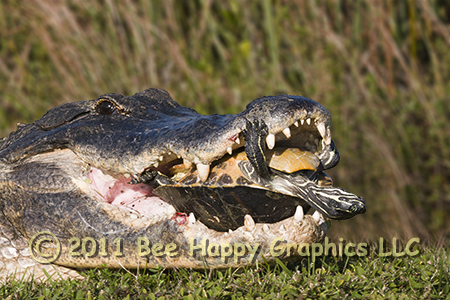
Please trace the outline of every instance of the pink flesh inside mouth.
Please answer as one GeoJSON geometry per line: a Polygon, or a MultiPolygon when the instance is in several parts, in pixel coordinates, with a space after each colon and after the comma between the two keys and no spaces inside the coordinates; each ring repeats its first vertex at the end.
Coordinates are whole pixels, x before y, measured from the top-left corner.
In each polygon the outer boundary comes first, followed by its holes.
{"type": "Polygon", "coordinates": [[[129,184],[130,179],[122,175],[117,175],[113,176],[103,173],[102,170],[92,167],[88,173],[88,177],[91,182],[90,186],[96,198],[113,205],[138,212],[143,215],[149,216],[162,215],[166,216],[170,205],[152,193],[153,188],[147,185],[141,183],[137,184],[129,184]]]}

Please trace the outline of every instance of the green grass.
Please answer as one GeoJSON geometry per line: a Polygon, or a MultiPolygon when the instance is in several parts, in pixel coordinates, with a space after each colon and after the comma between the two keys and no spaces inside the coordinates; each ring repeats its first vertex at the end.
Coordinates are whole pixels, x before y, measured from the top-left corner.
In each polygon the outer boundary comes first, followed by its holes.
{"type": "Polygon", "coordinates": [[[48,280],[41,283],[31,282],[11,281],[0,287],[0,297],[12,299],[60,299],[64,298],[77,299],[449,299],[450,285],[450,254],[448,249],[419,246],[419,253],[412,257],[405,256],[399,257],[380,257],[378,245],[371,245],[368,256],[325,256],[319,256],[313,264],[307,257],[300,262],[286,264],[280,263],[274,267],[262,265],[255,268],[246,268],[239,270],[209,271],[172,270],[147,270],[138,274],[124,271],[113,271],[105,269],[92,270],[82,273],[87,279],[83,281],[65,280],[48,280]]]}

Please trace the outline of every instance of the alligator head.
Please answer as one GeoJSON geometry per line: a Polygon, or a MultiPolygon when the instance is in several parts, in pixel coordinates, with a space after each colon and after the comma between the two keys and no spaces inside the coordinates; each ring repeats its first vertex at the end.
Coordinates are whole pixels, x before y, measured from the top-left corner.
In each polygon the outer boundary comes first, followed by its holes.
{"type": "Polygon", "coordinates": [[[8,236],[28,240],[44,231],[60,241],[59,248],[49,242],[40,249],[31,248],[32,254],[44,259],[51,256],[54,264],[74,268],[86,268],[102,266],[133,268],[161,265],[166,267],[217,268],[252,264],[263,258],[270,262],[298,257],[298,252],[275,254],[273,250],[274,243],[311,243],[323,241],[327,227],[324,218],[345,219],[365,211],[364,200],[341,189],[332,187],[323,170],[336,166],[339,156],[330,135],[331,116],[325,108],[308,98],[286,95],[260,98],[250,103],[245,111],[236,115],[202,115],[173,101],[166,91],[149,89],[130,97],[108,93],[95,100],[68,103],[54,108],[33,124],[21,124],[16,132],[0,141],[0,181],[2,224],[14,232],[8,236]],[[308,170],[295,170],[288,173],[270,167],[266,157],[269,150],[283,148],[307,152],[319,163],[308,170]],[[240,184],[233,182],[212,183],[213,171],[219,162],[230,160],[233,154],[244,151],[246,159],[239,164],[240,184]],[[199,199],[196,191],[207,192],[207,199],[199,199]],[[223,201],[222,195],[231,195],[234,203],[223,201]],[[311,205],[317,212],[313,215],[304,215],[311,205]]]}

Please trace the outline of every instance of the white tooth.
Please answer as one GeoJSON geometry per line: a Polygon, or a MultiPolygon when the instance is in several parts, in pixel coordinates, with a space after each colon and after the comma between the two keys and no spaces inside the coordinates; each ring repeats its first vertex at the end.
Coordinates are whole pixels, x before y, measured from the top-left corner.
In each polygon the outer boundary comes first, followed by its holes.
{"type": "Polygon", "coordinates": [[[172,217],[176,212],[175,208],[171,205],[169,205],[166,210],[166,214],[168,217],[172,217]]]}
{"type": "Polygon", "coordinates": [[[268,232],[269,230],[269,228],[267,224],[264,224],[262,228],[263,232],[268,232]]]}
{"type": "Polygon", "coordinates": [[[190,224],[195,224],[196,220],[194,215],[195,214],[191,212],[189,215],[188,220],[190,224]]]}
{"type": "Polygon", "coordinates": [[[266,142],[269,149],[273,149],[275,145],[275,135],[273,134],[268,134],[266,138],[266,142]]]}
{"type": "Polygon", "coordinates": [[[301,222],[302,221],[304,216],[304,212],[302,206],[298,206],[297,205],[296,210],[294,217],[294,220],[298,222],[301,222]]]}
{"type": "Polygon", "coordinates": [[[318,224],[322,218],[323,219],[322,215],[317,211],[315,211],[313,215],[313,218],[318,224]]]}
{"type": "Polygon", "coordinates": [[[227,151],[231,156],[232,154],[232,147],[227,147],[227,151]]]}
{"type": "Polygon", "coordinates": [[[304,123],[304,119],[301,119],[301,125],[305,124],[304,123]]]}
{"type": "Polygon", "coordinates": [[[291,137],[291,133],[289,128],[288,127],[284,129],[283,132],[286,137],[289,138],[291,137]]]}
{"type": "Polygon", "coordinates": [[[331,135],[330,128],[327,128],[327,134],[325,139],[324,139],[326,144],[329,145],[331,144],[331,135]]]}
{"type": "Polygon", "coordinates": [[[309,126],[311,122],[311,119],[309,117],[306,121],[309,126]]]}
{"type": "Polygon", "coordinates": [[[200,179],[202,182],[206,181],[209,175],[210,169],[210,165],[207,165],[199,163],[197,165],[196,164],[200,179]]]}
{"type": "Polygon", "coordinates": [[[162,156],[160,156],[159,159],[161,161],[163,161],[164,157],[162,156]]]}
{"type": "Polygon", "coordinates": [[[128,179],[129,177],[130,179],[130,174],[125,173],[124,176],[124,177],[128,179]]]}
{"type": "Polygon", "coordinates": [[[230,234],[233,232],[230,228],[228,232],[230,234]]]}
{"type": "Polygon", "coordinates": [[[247,231],[253,231],[256,227],[256,226],[255,222],[251,216],[247,214],[244,218],[244,226],[247,231]]]}
{"type": "Polygon", "coordinates": [[[286,229],[284,225],[282,224],[279,229],[280,232],[286,232],[286,229]]]}
{"type": "Polygon", "coordinates": [[[235,141],[237,144],[240,144],[240,140],[238,136],[235,141]]]}
{"type": "Polygon", "coordinates": [[[325,124],[323,123],[319,123],[318,125],[317,123],[317,128],[322,138],[325,139],[326,135],[326,131],[325,124]]]}
{"type": "Polygon", "coordinates": [[[159,162],[155,162],[154,165],[155,169],[156,168],[159,166],[159,162]]]}
{"type": "Polygon", "coordinates": [[[294,124],[297,128],[299,126],[298,121],[295,121],[294,124]]]}
{"type": "Polygon", "coordinates": [[[184,164],[187,169],[188,167],[188,169],[192,167],[192,162],[188,161],[187,159],[183,159],[183,164],[184,164]]]}

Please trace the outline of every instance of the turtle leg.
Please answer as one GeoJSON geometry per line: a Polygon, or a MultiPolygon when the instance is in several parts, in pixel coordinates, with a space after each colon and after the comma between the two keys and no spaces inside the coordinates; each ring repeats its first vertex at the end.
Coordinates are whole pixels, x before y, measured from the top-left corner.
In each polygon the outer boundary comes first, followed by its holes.
{"type": "Polygon", "coordinates": [[[255,168],[253,164],[248,161],[239,161],[238,165],[242,173],[248,180],[261,186],[270,188],[270,184],[269,180],[259,175],[255,168]]]}
{"type": "Polygon", "coordinates": [[[318,156],[320,160],[322,168],[322,170],[330,169],[336,166],[340,160],[340,156],[336,148],[335,144],[333,140],[332,139],[330,145],[326,145],[324,141],[322,141],[322,149],[323,149],[319,154],[318,156]]]}
{"type": "Polygon", "coordinates": [[[268,179],[270,174],[266,161],[265,150],[266,145],[265,143],[265,139],[268,134],[268,128],[264,121],[255,120],[251,123],[248,119],[246,122],[246,128],[242,132],[244,136],[245,140],[245,149],[248,159],[251,163],[258,174],[262,177],[268,179]]]}

